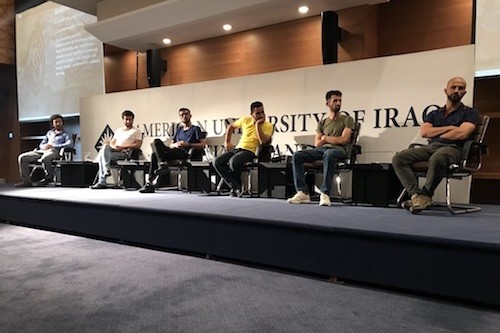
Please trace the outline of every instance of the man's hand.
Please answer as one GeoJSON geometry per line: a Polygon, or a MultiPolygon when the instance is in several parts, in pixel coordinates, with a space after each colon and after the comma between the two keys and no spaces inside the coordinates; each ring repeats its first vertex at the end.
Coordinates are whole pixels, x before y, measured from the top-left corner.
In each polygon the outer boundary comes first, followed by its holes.
{"type": "Polygon", "coordinates": [[[49,143],[42,145],[42,149],[44,150],[48,150],[53,148],[53,145],[49,143]]]}
{"type": "Polygon", "coordinates": [[[263,123],[264,123],[265,119],[266,118],[261,118],[255,121],[255,125],[257,126],[263,123]]]}
{"type": "Polygon", "coordinates": [[[234,149],[234,145],[230,142],[227,142],[224,144],[226,151],[230,151],[234,149]]]}
{"type": "Polygon", "coordinates": [[[182,140],[180,141],[175,142],[170,145],[171,148],[189,148],[190,146],[190,144],[189,143],[182,140]]]}

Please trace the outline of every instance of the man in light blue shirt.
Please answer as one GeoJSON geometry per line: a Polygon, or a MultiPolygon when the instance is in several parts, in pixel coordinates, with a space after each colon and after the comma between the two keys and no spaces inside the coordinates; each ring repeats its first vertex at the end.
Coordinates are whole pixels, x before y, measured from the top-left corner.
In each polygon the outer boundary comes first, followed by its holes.
{"type": "Polygon", "coordinates": [[[54,175],[54,169],[52,165],[52,161],[59,158],[61,149],[72,147],[73,143],[69,134],[64,131],[64,120],[62,116],[58,114],[55,114],[50,117],[50,122],[52,129],[48,131],[39,145],[38,149],[20,154],[18,157],[18,162],[21,179],[20,183],[15,184],[15,187],[31,187],[33,184],[30,175],[29,164],[38,160],[41,160],[45,173],[45,178],[37,184],[40,186],[44,186],[53,181],[54,175]]]}

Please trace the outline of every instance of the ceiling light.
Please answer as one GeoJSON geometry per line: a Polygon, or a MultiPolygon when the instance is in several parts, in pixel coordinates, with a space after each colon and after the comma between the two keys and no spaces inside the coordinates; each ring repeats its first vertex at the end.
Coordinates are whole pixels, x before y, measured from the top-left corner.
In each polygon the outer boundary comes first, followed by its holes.
{"type": "Polygon", "coordinates": [[[307,6],[302,6],[298,8],[299,13],[304,14],[305,14],[309,11],[309,7],[307,6]]]}
{"type": "Polygon", "coordinates": [[[232,30],[232,26],[229,24],[225,24],[224,23],[223,28],[225,31],[229,31],[232,30]]]}
{"type": "Polygon", "coordinates": [[[164,44],[168,45],[171,44],[172,40],[171,42],[171,39],[167,38],[165,38],[162,40],[164,44]]]}

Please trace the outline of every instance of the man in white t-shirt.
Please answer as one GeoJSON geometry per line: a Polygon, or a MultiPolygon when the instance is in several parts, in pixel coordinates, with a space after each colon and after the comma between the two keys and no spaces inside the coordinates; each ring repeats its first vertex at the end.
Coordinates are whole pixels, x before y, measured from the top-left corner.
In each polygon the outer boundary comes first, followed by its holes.
{"type": "Polygon", "coordinates": [[[127,159],[131,150],[140,148],[142,144],[142,133],[138,128],[133,127],[134,115],[132,111],[126,110],[122,112],[122,118],[125,126],[117,129],[114,134],[110,144],[104,144],[100,150],[96,159],[99,164],[99,178],[97,183],[91,186],[92,189],[107,189],[106,177],[110,175],[110,163],[119,160],[127,159]]]}

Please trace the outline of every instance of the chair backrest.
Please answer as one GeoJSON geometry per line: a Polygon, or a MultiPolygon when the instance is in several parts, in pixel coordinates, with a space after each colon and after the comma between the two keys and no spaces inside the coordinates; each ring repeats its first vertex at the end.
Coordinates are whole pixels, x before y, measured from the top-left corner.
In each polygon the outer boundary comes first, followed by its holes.
{"type": "Polygon", "coordinates": [[[470,137],[469,139],[477,143],[483,143],[484,138],[488,125],[489,125],[490,117],[486,115],[480,115],[479,118],[479,123],[476,127],[473,133],[470,137]]]}
{"type": "Polygon", "coordinates": [[[77,141],[78,135],[76,134],[71,134],[72,145],[68,147],[63,147],[65,148],[60,149],[59,153],[60,157],[61,160],[72,161],[74,160],[74,157],[76,153],[75,145],[76,139],[77,141]]]}
{"type": "Polygon", "coordinates": [[[262,145],[258,148],[257,155],[257,161],[260,162],[270,162],[271,160],[272,153],[274,152],[274,147],[269,143],[267,144],[262,145]]]}
{"type": "Polygon", "coordinates": [[[465,144],[463,149],[463,153],[462,160],[460,164],[460,168],[472,171],[478,170],[481,166],[482,160],[482,154],[487,152],[486,146],[483,141],[490,121],[490,117],[486,115],[479,115],[479,123],[472,134],[469,139],[465,144]]]}
{"type": "Polygon", "coordinates": [[[345,147],[346,151],[346,159],[345,164],[347,165],[351,165],[355,163],[357,155],[361,152],[361,147],[356,143],[358,143],[359,135],[361,127],[361,123],[357,122],[356,121],[354,128],[351,133],[351,138],[349,142],[345,147]]]}

